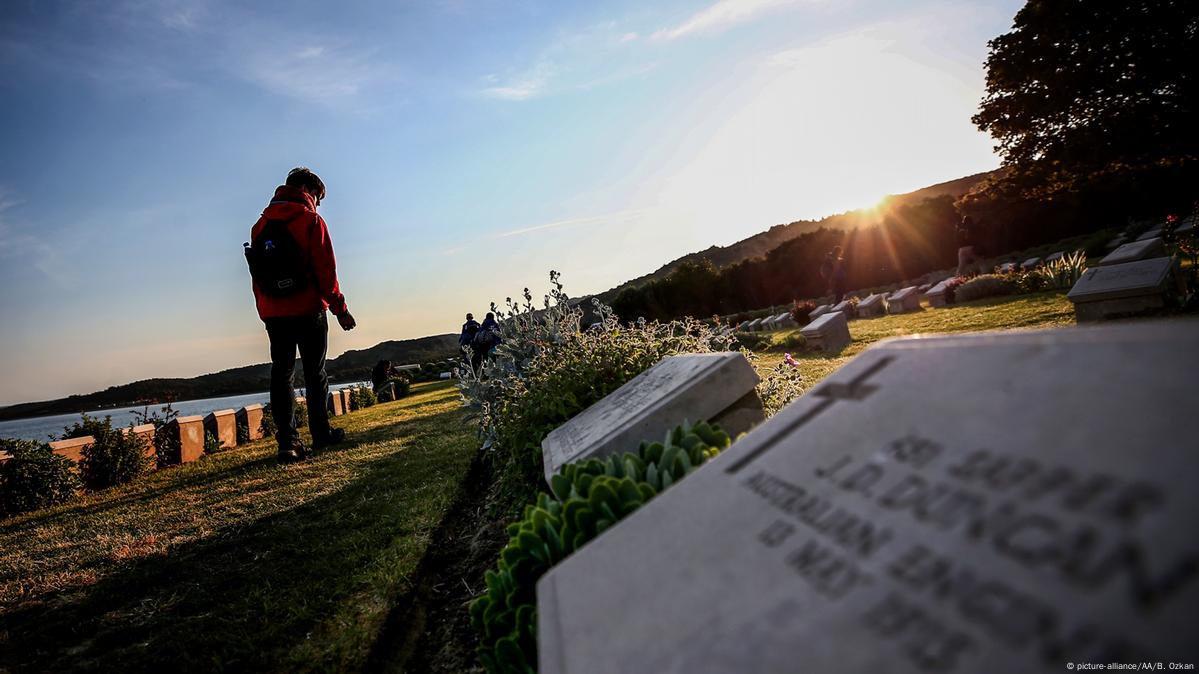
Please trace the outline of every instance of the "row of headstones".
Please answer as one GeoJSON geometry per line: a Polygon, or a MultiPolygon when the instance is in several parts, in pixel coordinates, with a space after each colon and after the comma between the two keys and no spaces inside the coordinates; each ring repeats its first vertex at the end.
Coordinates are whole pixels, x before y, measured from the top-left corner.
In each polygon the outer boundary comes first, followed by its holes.
{"type": "MultiPolygon", "coordinates": [[[[199,459],[204,450],[205,432],[210,433],[220,441],[223,447],[232,447],[237,445],[237,424],[242,423],[248,427],[250,441],[262,438],[263,404],[252,404],[238,410],[228,409],[215,411],[205,416],[198,415],[178,417],[170,422],[167,427],[168,436],[177,440],[179,455],[168,458],[173,463],[187,463],[199,459]]],[[[96,440],[92,435],[49,442],[49,446],[55,453],[77,462],[81,460],[83,450],[92,445],[96,440]]],[[[132,433],[142,437],[145,442],[147,457],[156,457],[155,426],[151,424],[144,424],[119,430],[124,433],[132,433]]]]}
{"type": "Polygon", "coordinates": [[[1199,501],[1191,483],[1199,468],[1199,436],[1184,433],[1190,384],[1176,373],[1199,370],[1199,324],[1174,322],[899,340],[873,346],[766,421],[745,411],[758,377],[739,353],[701,354],[666,358],[548,435],[542,445],[547,479],[566,463],[624,452],[686,420],[715,420],[733,435],[755,427],[717,457],[552,568],[537,584],[539,672],[576,672],[879,672],[1057,672],[1076,662],[1196,661],[1193,617],[1199,598],[1198,546],[1192,532],[1199,501]]]}
{"type": "Polygon", "coordinates": [[[754,332],[778,330],[789,327],[794,327],[797,325],[794,319],[788,311],[780,314],[768,316],[744,322],[730,330],[726,330],[723,334],[727,334],[732,331],[754,332]]]}
{"type": "MultiPolygon", "coordinates": [[[[1169,255],[1162,237],[1164,225],[1152,228],[1130,242],[1123,234],[1110,241],[1107,247],[1113,251],[1083,273],[1066,296],[1073,302],[1077,321],[1094,321],[1164,308],[1171,293],[1185,291],[1177,257],[1169,255]]],[[[1193,215],[1182,222],[1174,231],[1175,235],[1189,235],[1194,229],[1199,218],[1193,215]]]]}
{"type": "MultiPolygon", "coordinates": [[[[189,463],[197,460],[203,455],[206,433],[211,433],[225,449],[237,446],[237,425],[244,424],[248,430],[248,440],[254,441],[262,438],[263,404],[252,404],[237,410],[229,409],[214,411],[205,416],[198,415],[178,417],[169,423],[167,432],[171,438],[177,440],[179,454],[168,459],[173,463],[189,463]]],[[[92,435],[49,442],[49,446],[55,453],[77,462],[81,460],[83,450],[96,442],[92,435]]],[[[354,409],[353,395],[360,387],[330,391],[326,403],[326,408],[331,416],[341,416],[354,409]]],[[[156,457],[155,427],[149,423],[120,430],[124,433],[131,432],[142,437],[146,442],[147,457],[156,457]]],[[[304,396],[296,396],[296,403],[307,404],[304,396]]]]}

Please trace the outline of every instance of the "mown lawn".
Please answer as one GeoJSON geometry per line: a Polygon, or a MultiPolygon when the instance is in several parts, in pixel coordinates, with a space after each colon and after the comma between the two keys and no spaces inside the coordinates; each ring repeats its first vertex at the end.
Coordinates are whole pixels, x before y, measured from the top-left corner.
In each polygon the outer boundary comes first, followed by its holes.
{"type": "Polygon", "coordinates": [[[84,498],[67,505],[0,522],[0,671],[340,671],[361,669],[397,598],[410,589],[413,573],[466,474],[476,446],[473,427],[465,422],[456,390],[448,382],[415,387],[410,397],[337,418],[334,424],[347,429],[348,442],[321,452],[309,462],[283,467],[276,464],[273,445],[268,439],[148,475],[135,483],[84,498]]]}
{"type": "Polygon", "coordinates": [[[790,353],[799,363],[806,389],[843,365],[872,344],[886,338],[919,334],[974,332],[1023,328],[1049,328],[1075,324],[1073,305],[1062,292],[1047,292],[1021,296],[992,298],[934,309],[925,306],[924,311],[849,321],[852,343],[839,354],[830,355],[804,350],[798,329],[763,334],[762,339],[768,346],[754,350],[759,356],[756,366],[761,374],[782,362],[785,353],[790,353]]]}

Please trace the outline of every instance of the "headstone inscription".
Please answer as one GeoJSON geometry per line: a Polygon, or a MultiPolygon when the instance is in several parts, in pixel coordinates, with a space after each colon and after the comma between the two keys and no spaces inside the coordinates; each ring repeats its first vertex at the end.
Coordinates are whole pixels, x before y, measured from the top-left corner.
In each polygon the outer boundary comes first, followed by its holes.
{"type": "Polygon", "coordinates": [[[886,295],[883,293],[875,293],[858,303],[857,310],[859,317],[871,317],[880,316],[886,313],[886,305],[885,301],[886,295]]]}
{"type": "Polygon", "coordinates": [[[1199,509],[1199,436],[1177,432],[1190,421],[1191,386],[1177,371],[1199,371],[1199,324],[1175,322],[1039,332],[896,340],[872,347],[713,460],[553,568],[537,585],[539,669],[543,674],[630,672],[794,672],[895,673],[1063,672],[1079,663],[1196,662],[1199,652],[1193,629],[1199,614],[1199,541],[1191,534],[1199,509]]]}
{"type": "Polygon", "coordinates": [[[759,377],[744,356],[737,352],[673,355],[663,359],[547,435],[542,444],[546,481],[566,464],[592,457],[602,458],[618,453],[635,451],[642,440],[659,440],[670,430],[684,422],[716,421],[733,437],[751,428],[764,418],[762,404],[755,391],[759,377]]]}
{"type": "Polygon", "coordinates": [[[1099,261],[1098,266],[1118,264],[1166,256],[1164,242],[1160,237],[1142,241],[1140,240],[1122,245],[1099,261]]]}
{"type": "Polygon", "coordinates": [[[205,431],[214,435],[222,448],[228,449],[237,446],[236,423],[236,414],[234,409],[225,409],[212,412],[204,417],[204,423],[205,431]]]}
{"type": "Polygon", "coordinates": [[[1177,263],[1174,258],[1161,257],[1113,265],[1102,266],[1086,269],[1066,297],[1073,302],[1077,321],[1101,320],[1109,317],[1134,314],[1164,307],[1171,275],[1177,263]]]}
{"type": "Polygon", "coordinates": [[[808,345],[830,353],[836,353],[848,346],[851,340],[846,313],[839,311],[831,311],[819,317],[801,329],[801,333],[808,345]]]}
{"type": "Polygon", "coordinates": [[[911,286],[897,291],[887,298],[887,309],[889,314],[896,314],[920,310],[918,286],[911,286]]]}

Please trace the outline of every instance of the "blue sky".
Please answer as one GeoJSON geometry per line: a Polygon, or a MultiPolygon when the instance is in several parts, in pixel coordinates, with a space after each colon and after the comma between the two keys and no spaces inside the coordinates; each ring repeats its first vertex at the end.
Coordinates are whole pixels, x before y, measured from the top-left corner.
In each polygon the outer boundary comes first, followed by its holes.
{"type": "Polygon", "coordinates": [[[603,291],[691,251],[735,241],[778,224],[870,205],[881,197],[998,166],[990,141],[968,122],[982,93],[987,40],[1008,30],[1020,1],[952,2],[845,0],[671,0],[654,3],[456,0],[437,2],[254,2],[142,0],[81,1],[11,0],[0,23],[0,279],[5,320],[0,323],[0,404],[56,397],[155,376],[189,376],[267,360],[266,338],[253,307],[241,244],[274,188],[294,165],[310,165],[329,186],[321,211],[331,225],[342,285],[360,328],[331,334],[330,355],[383,341],[456,331],[463,315],[528,287],[541,294],[550,269],[561,271],[572,295],[603,291]]]}

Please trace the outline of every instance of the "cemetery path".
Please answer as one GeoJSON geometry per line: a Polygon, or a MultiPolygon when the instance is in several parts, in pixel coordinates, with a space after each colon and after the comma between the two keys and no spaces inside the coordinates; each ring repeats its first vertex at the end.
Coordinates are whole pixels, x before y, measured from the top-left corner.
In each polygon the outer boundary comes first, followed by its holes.
{"type": "Polygon", "coordinates": [[[312,461],[284,468],[276,465],[271,441],[262,441],[207,457],[197,463],[152,473],[131,484],[0,523],[0,671],[103,671],[216,670],[354,671],[362,669],[397,600],[411,591],[416,569],[462,485],[475,452],[475,438],[451,383],[415,387],[409,398],[352,413],[337,420],[348,432],[349,442],[318,454],[312,461]]]}

